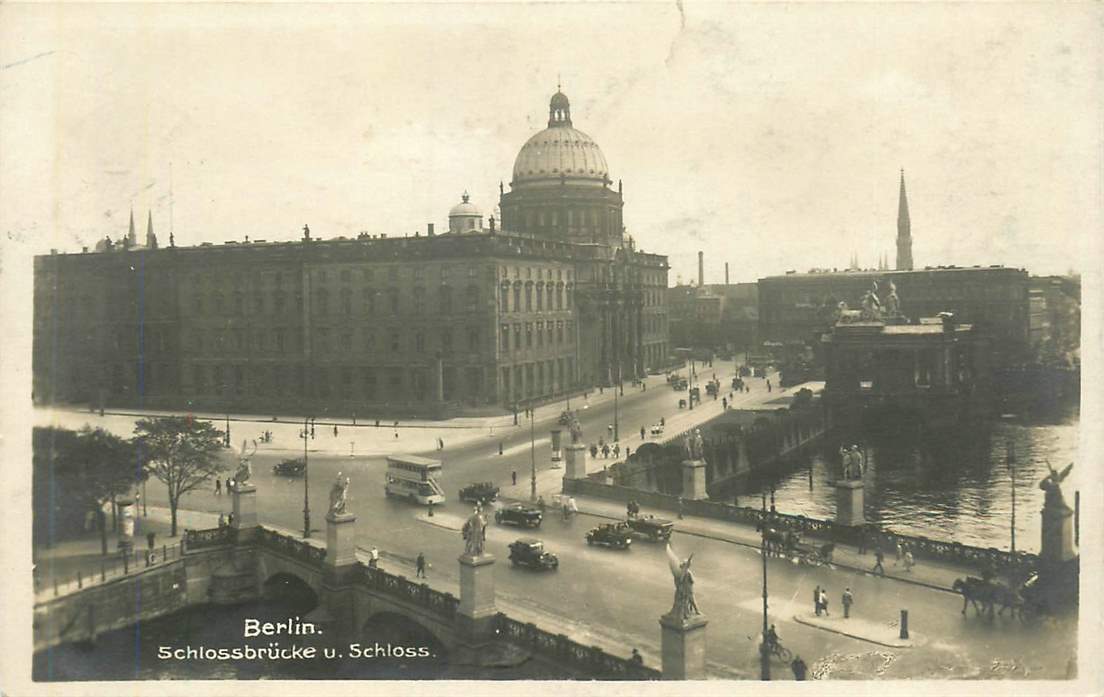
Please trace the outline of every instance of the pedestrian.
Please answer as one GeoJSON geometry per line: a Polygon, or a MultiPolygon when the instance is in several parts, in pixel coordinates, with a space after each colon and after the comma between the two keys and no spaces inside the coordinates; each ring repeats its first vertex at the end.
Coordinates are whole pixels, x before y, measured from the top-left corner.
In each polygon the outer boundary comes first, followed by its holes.
{"type": "Polygon", "coordinates": [[[216,478],[215,487],[215,495],[222,495],[222,482],[221,478],[216,478]]]}
{"type": "Polygon", "coordinates": [[[395,430],[394,433],[394,438],[397,439],[399,438],[399,434],[398,430],[395,430]]]}
{"type": "Polygon", "coordinates": [[[630,457],[631,451],[630,447],[626,446],[625,451],[625,456],[626,460],[630,457]]]}
{"type": "Polygon", "coordinates": [[[503,443],[501,440],[498,445],[498,453],[500,456],[503,455],[503,443]]]}
{"type": "Polygon", "coordinates": [[[149,531],[146,536],[148,548],[151,552],[155,546],[155,542],[156,534],[154,531],[149,531]]]}
{"type": "Polygon", "coordinates": [[[598,449],[597,445],[592,444],[590,450],[590,451],[592,458],[597,458],[598,449]]]}
{"type": "Polygon", "coordinates": [[[373,569],[378,568],[378,564],[380,556],[379,551],[377,547],[373,546],[370,551],[369,567],[373,569]]]}
{"type": "Polygon", "coordinates": [[[678,518],[683,520],[684,516],[684,503],[683,499],[680,495],[677,500],[677,504],[678,518]]]}
{"type": "Polygon", "coordinates": [[[660,425],[661,427],[665,427],[665,417],[661,417],[660,421],[660,425]]]}
{"type": "Polygon", "coordinates": [[[610,448],[608,444],[604,444],[602,447],[602,454],[603,458],[609,458],[610,448]]]}
{"type": "Polygon", "coordinates": [[[646,432],[645,427],[641,425],[640,432],[640,436],[642,441],[645,440],[646,432]]]}
{"type": "Polygon", "coordinates": [[[727,410],[728,406],[728,402],[727,398],[722,398],[722,406],[723,410],[727,410]]]}
{"type": "Polygon", "coordinates": [[[376,419],[375,422],[375,428],[379,428],[380,426],[380,419],[376,419]]]}
{"type": "Polygon", "coordinates": [[[894,565],[898,565],[902,561],[904,553],[904,542],[898,541],[896,545],[896,557],[894,565]]]}
{"type": "Polygon", "coordinates": [[[615,444],[613,450],[613,454],[615,458],[620,457],[620,446],[619,444],[615,444]]]}
{"type": "Polygon", "coordinates": [[[820,604],[820,588],[819,584],[815,587],[813,596],[814,600],[814,608],[816,616],[820,616],[821,607],[820,604]]]}
{"type": "Polygon", "coordinates": [[[882,551],[880,548],[875,550],[875,554],[876,562],[870,573],[874,573],[876,572],[883,577],[885,576],[884,565],[883,567],[884,556],[882,551]]]}
{"type": "Polygon", "coordinates": [[[515,485],[517,484],[517,474],[516,469],[514,472],[513,470],[511,474],[512,478],[512,484],[515,485]]]}
{"type": "Polygon", "coordinates": [[[224,513],[220,513],[218,520],[218,527],[221,528],[226,527],[226,517],[224,513]]]}
{"type": "Polygon", "coordinates": [[[847,587],[842,595],[842,604],[844,612],[844,619],[849,618],[850,608],[853,602],[853,596],[849,587],[847,587]]]}
{"type": "Polygon", "coordinates": [[[859,533],[858,555],[864,555],[866,551],[868,543],[868,531],[866,527],[862,526],[859,533]]]}
{"type": "Polygon", "coordinates": [[[227,519],[227,524],[232,527],[234,522],[234,515],[232,512],[228,514],[227,519]]]}
{"type": "Polygon", "coordinates": [[[769,377],[766,381],[766,384],[769,394],[772,390],[771,383],[769,377]]]}
{"type": "Polygon", "coordinates": [[[802,681],[806,680],[807,666],[801,658],[802,657],[796,656],[790,665],[796,681],[802,681]]]}
{"type": "Polygon", "coordinates": [[[643,658],[638,649],[634,647],[630,658],[631,662],[636,665],[643,665],[643,658]]]}
{"type": "Polygon", "coordinates": [[[821,610],[824,612],[825,616],[829,615],[828,606],[828,596],[826,587],[821,589],[820,602],[821,610]]]}
{"type": "Polygon", "coordinates": [[[226,487],[225,487],[227,494],[229,494],[231,489],[232,480],[228,477],[226,480],[226,487]]]}
{"type": "Polygon", "coordinates": [[[910,572],[915,564],[914,558],[911,549],[906,548],[904,555],[904,563],[906,572],[910,572]]]}
{"type": "Polygon", "coordinates": [[[426,578],[426,560],[424,554],[420,551],[416,559],[416,577],[422,578],[426,578]]]}
{"type": "Polygon", "coordinates": [[[634,502],[630,499],[627,504],[627,518],[634,518],[634,502]]]}

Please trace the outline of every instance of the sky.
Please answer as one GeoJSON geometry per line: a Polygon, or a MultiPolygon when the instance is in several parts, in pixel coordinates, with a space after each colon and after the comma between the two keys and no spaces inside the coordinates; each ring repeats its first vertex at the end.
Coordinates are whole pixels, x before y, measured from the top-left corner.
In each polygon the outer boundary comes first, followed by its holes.
{"type": "Polygon", "coordinates": [[[1102,14],[1098,6],[1066,4],[549,4],[329,5],[3,5],[0,9],[0,217],[7,244],[35,253],[74,250],[125,234],[131,208],[143,233],[148,211],[163,245],[171,224],[178,246],[240,239],[293,240],[308,223],[315,237],[412,234],[430,222],[446,228],[448,210],[466,189],[489,216],[523,142],[546,125],[549,98],[560,81],[572,104],[573,125],[596,139],[625,194],[624,223],[640,249],[670,256],[670,281],[695,279],[698,249],[706,251],[706,282],[721,282],[728,261],[733,282],[813,267],[845,267],[853,253],[869,268],[885,253],[893,264],[900,169],[906,173],[916,265],[1005,264],[1044,274],[1089,269],[1098,259],[1101,228],[1102,14]]]}

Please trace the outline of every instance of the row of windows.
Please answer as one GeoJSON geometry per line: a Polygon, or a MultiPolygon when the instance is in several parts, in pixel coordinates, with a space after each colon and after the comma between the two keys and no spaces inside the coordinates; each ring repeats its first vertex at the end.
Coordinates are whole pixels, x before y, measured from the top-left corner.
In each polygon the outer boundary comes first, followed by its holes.
{"type": "MultiPolygon", "coordinates": [[[[361,331],[347,329],[335,331],[324,327],[312,330],[311,344],[315,353],[328,354],[338,351],[349,353],[357,351],[368,353],[382,353],[388,351],[397,354],[407,350],[422,353],[430,349],[431,337],[435,337],[434,349],[447,355],[461,349],[474,353],[481,350],[481,333],[478,327],[467,327],[460,336],[454,336],[453,328],[445,327],[432,333],[418,330],[408,334],[397,330],[388,331],[366,328],[361,331]]],[[[190,349],[196,353],[220,354],[245,351],[282,354],[288,351],[299,353],[304,349],[301,331],[279,328],[272,330],[247,331],[240,329],[205,331],[197,330],[190,332],[190,349]]]]}
{"type": "MultiPolygon", "coordinates": [[[[212,314],[218,316],[244,316],[247,310],[254,315],[264,314],[269,310],[278,313],[285,311],[288,307],[289,300],[293,300],[296,311],[303,311],[303,294],[296,293],[292,299],[285,291],[277,290],[266,300],[266,295],[258,293],[252,294],[247,308],[247,295],[237,291],[227,296],[217,291],[208,296],[198,292],[193,296],[192,309],[195,315],[212,314]]],[[[319,315],[338,314],[351,315],[357,312],[367,315],[382,313],[398,315],[403,308],[399,289],[393,287],[381,290],[364,287],[358,300],[351,289],[343,288],[334,299],[326,288],[315,290],[312,312],[319,315]]],[[[416,315],[425,314],[427,307],[427,298],[433,297],[435,311],[444,314],[452,313],[457,306],[467,312],[478,311],[480,299],[479,287],[468,285],[454,303],[456,290],[443,284],[431,295],[423,286],[415,287],[410,295],[408,310],[416,315]]]]}
{"type": "MultiPolygon", "coordinates": [[[[246,395],[311,397],[401,401],[436,399],[433,390],[433,371],[426,367],[404,368],[386,368],[343,366],[333,367],[306,367],[298,365],[251,366],[234,365],[193,365],[191,369],[191,393],[225,396],[242,396],[246,395]]],[[[443,376],[444,398],[449,399],[461,390],[468,395],[480,394],[483,386],[482,369],[477,367],[458,369],[450,367],[445,369],[443,376]]]]}
{"type": "Polygon", "coordinates": [[[503,398],[513,401],[536,396],[572,387],[578,382],[575,373],[575,359],[571,357],[542,361],[519,365],[505,366],[500,369],[500,382],[503,398]]]}
{"type": "MultiPolygon", "coordinates": [[[[572,269],[561,269],[557,268],[554,273],[552,268],[540,268],[526,267],[524,270],[524,278],[527,280],[554,280],[558,281],[565,280],[571,281],[573,276],[572,269]]],[[[512,277],[518,280],[522,278],[522,267],[513,267],[511,272],[511,268],[503,266],[501,269],[501,278],[506,279],[512,277]]]]}
{"type": "Polygon", "coordinates": [[[573,344],[575,340],[575,321],[538,321],[536,322],[516,323],[512,325],[506,324],[501,325],[500,332],[500,348],[504,352],[526,348],[541,347],[551,345],[573,344]],[[511,334],[513,339],[511,343],[511,334]]]}
{"type": "MultiPolygon", "coordinates": [[[[411,277],[415,282],[433,276],[429,267],[421,266],[397,265],[384,268],[344,268],[336,270],[316,269],[312,271],[311,277],[314,282],[326,283],[332,280],[338,280],[343,283],[350,283],[355,279],[368,283],[386,279],[391,282],[397,282],[404,277],[411,277]]],[[[255,272],[250,275],[238,273],[222,274],[192,274],[190,281],[192,287],[198,289],[208,286],[217,287],[228,285],[234,288],[244,287],[248,278],[250,287],[256,288],[262,286],[262,274],[255,272]]],[[[443,265],[438,268],[438,276],[444,282],[451,278],[476,278],[480,269],[476,266],[455,266],[443,265]]],[[[299,277],[296,273],[279,271],[264,274],[265,280],[270,281],[272,286],[279,290],[289,285],[298,285],[299,277]]]]}
{"type": "Polygon", "coordinates": [[[511,288],[509,284],[504,284],[500,287],[499,296],[499,310],[504,313],[509,312],[556,310],[572,309],[573,303],[573,290],[571,286],[545,284],[515,283],[511,288]]]}

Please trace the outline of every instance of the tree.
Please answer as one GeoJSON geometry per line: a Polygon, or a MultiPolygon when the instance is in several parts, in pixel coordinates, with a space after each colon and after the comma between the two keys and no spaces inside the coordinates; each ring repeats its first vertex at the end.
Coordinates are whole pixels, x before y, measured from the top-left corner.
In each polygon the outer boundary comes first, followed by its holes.
{"type": "Polygon", "coordinates": [[[93,429],[87,426],[79,431],[55,428],[35,428],[33,432],[33,451],[35,527],[39,537],[51,543],[66,529],[81,529],[86,512],[94,509],[101,534],[102,553],[107,555],[106,520],[102,507],[117,495],[127,492],[144,476],[145,461],[132,443],[99,428],[93,429]]]}
{"type": "Polygon", "coordinates": [[[178,506],[182,495],[204,485],[227,469],[226,464],[216,455],[222,448],[222,433],[209,422],[195,420],[189,417],[161,417],[139,420],[135,427],[136,442],[148,461],[149,472],[166,485],[171,513],[171,536],[176,536],[178,506]]]}

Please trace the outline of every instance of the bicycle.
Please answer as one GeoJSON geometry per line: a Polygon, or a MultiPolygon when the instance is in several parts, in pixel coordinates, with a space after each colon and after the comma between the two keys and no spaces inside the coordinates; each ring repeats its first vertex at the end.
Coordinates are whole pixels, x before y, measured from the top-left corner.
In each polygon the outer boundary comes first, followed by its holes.
{"type": "Polygon", "coordinates": [[[780,642],[775,641],[770,644],[769,649],[771,655],[776,657],[787,664],[790,663],[793,658],[793,653],[789,650],[782,646],[780,642]]]}

